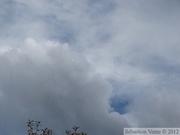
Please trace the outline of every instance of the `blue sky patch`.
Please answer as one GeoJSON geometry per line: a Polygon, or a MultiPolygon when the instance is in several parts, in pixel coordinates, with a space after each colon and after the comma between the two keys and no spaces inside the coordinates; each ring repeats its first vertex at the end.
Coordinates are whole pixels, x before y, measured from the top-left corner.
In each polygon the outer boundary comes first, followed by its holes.
{"type": "Polygon", "coordinates": [[[114,109],[114,111],[119,113],[120,114],[126,114],[127,112],[127,108],[130,103],[130,100],[126,98],[124,98],[118,97],[120,98],[116,97],[114,98],[112,98],[110,102],[110,106],[114,109]]]}

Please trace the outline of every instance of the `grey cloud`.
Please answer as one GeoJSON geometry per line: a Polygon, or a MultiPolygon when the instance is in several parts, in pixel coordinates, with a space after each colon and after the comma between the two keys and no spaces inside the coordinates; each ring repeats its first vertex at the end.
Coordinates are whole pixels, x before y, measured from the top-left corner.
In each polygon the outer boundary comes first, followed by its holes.
{"type": "MultiPolygon", "coordinates": [[[[129,105],[129,113],[126,115],[129,120],[129,124],[133,126],[154,127],[172,126],[176,127],[180,124],[176,120],[179,107],[176,104],[173,111],[172,107],[175,102],[179,102],[177,96],[179,92],[179,82],[178,84],[179,72],[179,38],[176,36],[179,35],[179,12],[177,12],[179,6],[179,2],[175,1],[170,4],[168,1],[148,1],[148,4],[141,1],[137,2],[127,1],[123,3],[119,2],[120,5],[126,5],[121,8],[117,9],[115,13],[112,15],[111,28],[115,36],[110,41],[105,48],[99,51],[96,58],[92,57],[92,62],[97,66],[97,70],[102,73],[105,77],[113,79],[117,84],[113,86],[115,95],[116,93],[120,97],[124,94],[128,96],[132,101],[132,105],[129,105]],[[157,95],[161,95],[160,100],[157,95]]],[[[92,49],[89,53],[93,53],[92,49]]]]}
{"type": "MultiPolygon", "coordinates": [[[[125,126],[124,118],[128,120],[128,124],[134,126],[176,126],[180,123],[173,121],[177,116],[179,106],[176,104],[176,109],[171,111],[173,104],[178,103],[179,83],[179,37],[179,0],[172,1],[164,0],[154,1],[156,0],[146,1],[140,0],[137,2],[130,0],[97,1],[91,0],[84,1],[80,0],[75,1],[55,1],[15,0],[10,2],[10,6],[3,6],[1,9],[1,18],[0,22],[2,27],[0,34],[1,58],[1,94],[0,98],[3,103],[7,103],[7,95],[11,96],[15,109],[19,103],[17,114],[23,117],[21,121],[22,125],[27,118],[21,111],[22,110],[28,114],[27,116],[35,118],[48,118],[49,126],[59,130],[60,133],[65,127],[71,126],[68,122],[80,123],[81,127],[90,133],[94,130],[95,135],[103,132],[115,134],[120,132],[118,125],[125,126]],[[128,113],[122,116],[114,112],[110,114],[108,109],[112,110],[108,104],[111,97],[121,97],[125,94],[131,102],[128,108],[128,113]],[[60,42],[68,42],[70,48],[75,50],[82,55],[78,55],[73,51],[66,51],[66,45],[62,48],[56,46],[62,46],[62,43],[46,42],[49,40],[60,42]],[[28,110],[31,108],[39,112],[38,116],[28,110]],[[32,37],[34,40],[28,39],[25,44],[23,40],[28,37],[32,37]],[[93,110],[86,109],[86,105],[95,109],[93,110]],[[65,113],[67,113],[72,116],[68,118],[65,113]],[[107,86],[111,84],[112,89],[107,86]],[[59,118],[58,114],[64,117],[59,118]],[[74,106],[74,102],[79,102],[74,106]],[[54,111],[49,111],[50,107],[54,111]],[[101,116],[98,120],[96,116],[101,116]],[[50,104],[56,104],[51,107],[50,104]],[[46,114],[41,116],[42,112],[46,114]],[[94,119],[96,124],[92,123],[94,119]],[[88,95],[87,99],[83,98],[88,95]],[[85,122],[89,127],[84,125],[85,122]],[[108,84],[105,80],[109,80],[108,84]],[[114,128],[114,132],[110,129],[114,128]],[[83,104],[80,103],[83,99],[83,104]],[[155,122],[158,118],[158,123],[155,122]],[[108,120],[108,123],[103,122],[108,120]],[[70,113],[73,111],[77,113],[70,113]]],[[[10,118],[15,121],[17,121],[11,113],[12,108],[7,106],[3,106],[4,110],[8,110],[10,118]]],[[[7,127],[10,120],[1,126],[7,127]]],[[[3,112],[2,118],[6,118],[6,113],[3,112]]],[[[8,3],[4,1],[0,2],[4,5],[8,3]]]]}
{"type": "Polygon", "coordinates": [[[132,115],[131,118],[133,118],[137,121],[139,126],[142,127],[177,127],[179,124],[179,120],[178,122],[179,114],[178,116],[179,110],[179,101],[178,94],[180,93],[177,91],[171,90],[167,88],[162,89],[164,90],[155,91],[153,90],[144,92],[141,94],[139,94],[135,100],[135,101],[132,108],[130,106],[131,110],[131,113],[128,115],[132,115]]]}
{"type": "Polygon", "coordinates": [[[90,134],[110,134],[108,133],[117,134],[122,133],[122,128],[126,122],[125,119],[116,113],[109,113],[110,106],[109,105],[109,97],[111,93],[111,88],[108,83],[92,71],[91,67],[82,56],[69,49],[68,44],[57,44],[52,42],[48,42],[42,45],[30,38],[26,40],[24,46],[10,50],[8,52],[1,54],[0,58],[1,68],[0,72],[1,76],[0,81],[1,90],[2,94],[1,98],[1,125],[5,123],[1,130],[10,134],[17,134],[25,132],[25,123],[28,118],[33,118],[41,120],[54,129],[57,135],[63,133],[66,128],[70,128],[73,124],[77,124],[90,134]],[[120,125],[121,129],[118,129],[120,125]],[[11,130],[7,129],[11,128],[11,130]]]}
{"type": "Polygon", "coordinates": [[[11,7],[6,8],[2,8],[2,11],[5,12],[3,16],[10,18],[10,20],[6,19],[3,19],[2,27],[5,29],[1,33],[2,40],[11,40],[13,37],[13,41],[20,39],[22,40],[27,37],[32,37],[36,39],[48,38],[53,40],[69,42],[81,47],[83,47],[82,43],[87,46],[91,46],[100,42],[99,37],[106,37],[111,34],[108,34],[108,30],[106,30],[100,25],[109,20],[106,20],[105,16],[109,16],[111,9],[113,12],[116,8],[112,5],[115,5],[114,1],[110,2],[96,2],[84,1],[80,0],[75,2],[51,1],[52,2],[47,1],[26,1],[16,0],[11,2],[11,7]],[[100,14],[100,10],[102,10],[100,14]],[[103,32],[100,31],[103,30],[103,32]]]}

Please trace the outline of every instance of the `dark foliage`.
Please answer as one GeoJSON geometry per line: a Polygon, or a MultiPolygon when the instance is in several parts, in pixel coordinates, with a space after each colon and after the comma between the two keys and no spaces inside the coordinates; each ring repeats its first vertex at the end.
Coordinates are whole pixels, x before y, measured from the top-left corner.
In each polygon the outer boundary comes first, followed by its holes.
{"type": "MultiPolygon", "coordinates": [[[[54,134],[52,130],[48,128],[40,129],[42,130],[38,129],[41,127],[39,126],[43,126],[39,123],[41,123],[40,121],[28,120],[27,124],[28,128],[29,126],[28,135],[52,135],[54,134]]],[[[73,131],[66,130],[65,133],[66,131],[66,135],[87,135],[86,133],[82,132],[78,132],[76,131],[80,128],[77,126],[73,126],[73,131]]]]}
{"type": "Polygon", "coordinates": [[[53,133],[51,129],[45,128],[40,130],[39,127],[43,125],[40,125],[41,122],[40,121],[28,120],[27,124],[28,128],[29,126],[28,135],[53,135],[53,133]],[[39,133],[40,132],[42,133],[39,133]]]}
{"type": "Polygon", "coordinates": [[[66,134],[69,135],[88,135],[86,133],[82,132],[81,131],[80,133],[76,131],[80,128],[76,126],[73,126],[73,132],[72,132],[68,130],[66,130],[66,134]]]}

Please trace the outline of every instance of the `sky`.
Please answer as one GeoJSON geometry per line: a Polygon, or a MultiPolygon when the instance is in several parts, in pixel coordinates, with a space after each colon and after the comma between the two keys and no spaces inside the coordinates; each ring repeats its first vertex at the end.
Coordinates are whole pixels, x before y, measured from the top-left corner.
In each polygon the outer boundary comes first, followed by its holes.
{"type": "Polygon", "coordinates": [[[80,131],[84,131],[90,135],[115,135],[122,134],[124,127],[180,127],[180,97],[180,52],[180,1],[178,0],[115,0],[53,0],[0,0],[0,110],[0,130],[2,135],[22,135],[27,134],[26,122],[29,119],[42,121],[43,126],[51,128],[56,135],[64,134],[66,129],[70,129],[74,125],[80,126],[80,131]]]}

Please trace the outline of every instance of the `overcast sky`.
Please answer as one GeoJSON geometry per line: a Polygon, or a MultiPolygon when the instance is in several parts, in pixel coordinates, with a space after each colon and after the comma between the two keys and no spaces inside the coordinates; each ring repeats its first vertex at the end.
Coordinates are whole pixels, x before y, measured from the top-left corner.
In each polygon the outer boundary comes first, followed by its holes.
{"type": "Polygon", "coordinates": [[[40,120],[44,126],[52,129],[56,135],[62,135],[66,129],[70,129],[74,125],[81,126],[80,130],[87,132],[90,135],[121,135],[124,127],[180,127],[180,121],[180,37],[180,0],[0,0],[0,110],[0,130],[2,135],[23,135],[27,134],[26,121],[29,119],[40,120]]]}

